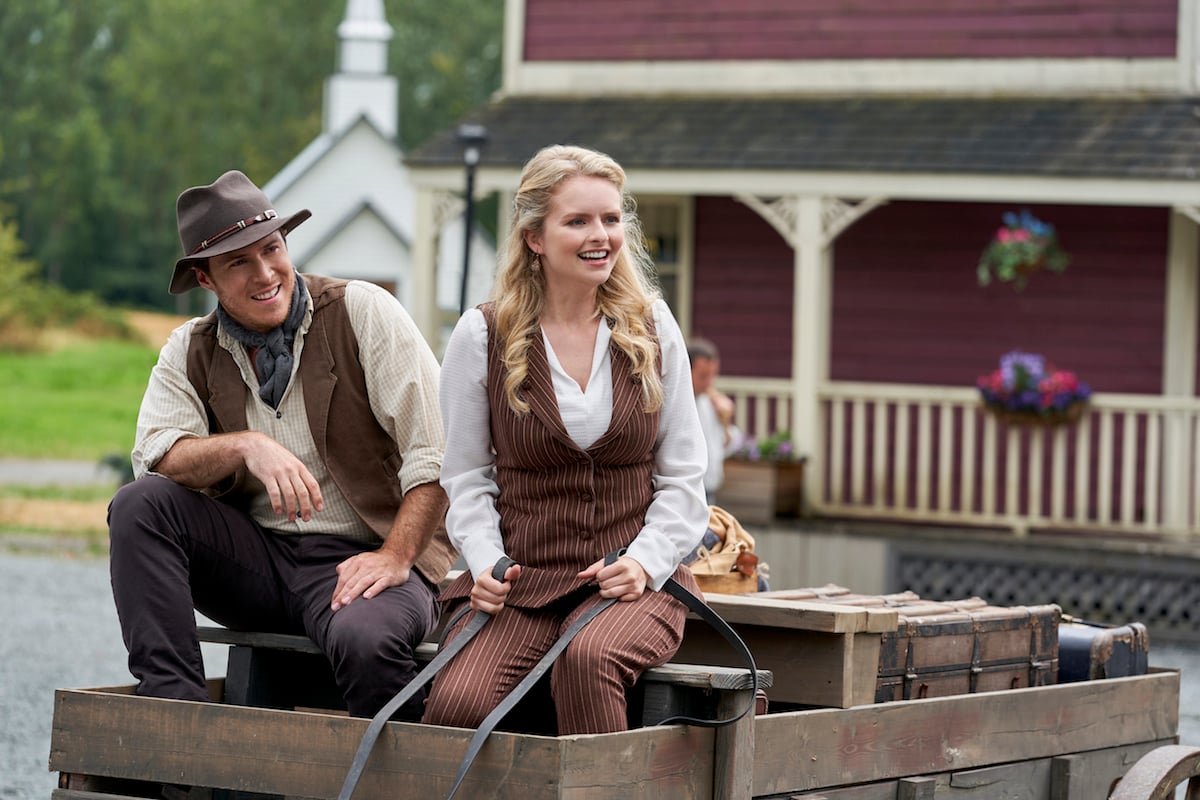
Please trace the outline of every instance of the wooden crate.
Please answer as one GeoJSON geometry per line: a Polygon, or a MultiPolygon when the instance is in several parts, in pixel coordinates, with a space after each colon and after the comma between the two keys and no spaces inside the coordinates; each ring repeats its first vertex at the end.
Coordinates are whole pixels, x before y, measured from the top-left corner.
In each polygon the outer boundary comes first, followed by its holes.
{"type": "MultiPolygon", "coordinates": [[[[772,671],[774,683],[769,693],[772,702],[844,708],[874,702],[882,632],[895,630],[899,616],[894,609],[833,604],[817,599],[785,599],[762,593],[743,595],[704,594],[709,605],[736,629],[753,653],[758,668],[772,671]]],[[[739,667],[737,656],[711,627],[697,618],[690,618],[676,660],[739,667]]]]}

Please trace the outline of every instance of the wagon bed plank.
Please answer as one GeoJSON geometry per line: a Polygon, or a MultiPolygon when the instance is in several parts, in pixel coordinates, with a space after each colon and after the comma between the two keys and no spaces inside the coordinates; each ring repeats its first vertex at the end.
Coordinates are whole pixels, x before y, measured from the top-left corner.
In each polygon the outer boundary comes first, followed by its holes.
{"type": "MultiPolygon", "coordinates": [[[[49,769],[66,773],[177,783],[319,799],[336,798],[368,720],[346,716],[139,697],[127,691],[61,690],[56,692],[49,769]]],[[[710,799],[714,765],[714,731],[709,728],[670,726],[591,736],[551,737],[495,732],[480,752],[461,788],[463,796],[501,800],[653,800],[679,796],[710,799]]],[[[453,728],[390,722],[381,734],[355,791],[356,799],[445,796],[473,731],[453,728]]]]}
{"type": "MultiPolygon", "coordinates": [[[[167,700],[88,690],[61,690],[56,693],[50,757],[50,770],[318,798],[335,798],[369,720],[326,714],[293,712],[218,704],[167,700]]],[[[445,795],[466,746],[470,731],[393,723],[386,726],[356,791],[356,798],[389,797],[406,793],[421,796],[445,795]]],[[[552,737],[518,736],[496,733],[477,759],[463,788],[469,796],[490,796],[484,787],[503,784],[505,790],[493,796],[518,800],[549,800],[558,796],[547,787],[546,776],[557,774],[559,744],[552,737]]]]}
{"type": "Polygon", "coordinates": [[[1062,756],[933,775],[916,776],[837,788],[823,788],[808,792],[786,794],[787,800],[932,800],[993,800],[998,797],[1032,800],[1094,800],[1108,796],[1110,786],[1143,755],[1174,739],[1166,739],[1062,756]],[[1074,777],[1064,780],[1063,763],[1067,759],[1074,763],[1074,777]]]}
{"type": "Polygon", "coordinates": [[[1178,729],[1179,673],[1174,670],[1157,670],[1146,676],[837,709],[819,709],[763,716],[756,721],[754,796],[782,794],[976,768],[1003,762],[1034,759],[1175,737],[1178,729]]]}

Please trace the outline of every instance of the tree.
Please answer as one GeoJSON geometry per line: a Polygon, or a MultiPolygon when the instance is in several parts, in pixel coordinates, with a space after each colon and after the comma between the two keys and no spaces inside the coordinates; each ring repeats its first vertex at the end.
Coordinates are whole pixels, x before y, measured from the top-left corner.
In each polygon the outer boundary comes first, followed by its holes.
{"type": "Polygon", "coordinates": [[[414,148],[439,131],[451,126],[470,110],[483,105],[500,86],[504,3],[499,0],[403,0],[388,7],[395,33],[390,50],[390,64],[400,83],[400,144],[406,149],[414,148]]]}
{"type": "MultiPolygon", "coordinates": [[[[72,289],[91,289],[110,300],[132,305],[163,306],[169,266],[179,256],[173,204],[182,188],[209,182],[226,169],[239,168],[262,185],[320,133],[323,82],[335,68],[338,26],[346,4],[324,0],[23,0],[6,4],[0,19],[0,86],[4,87],[5,113],[0,115],[0,207],[11,207],[21,235],[48,280],[72,289]]],[[[499,85],[502,4],[496,0],[391,0],[388,16],[395,30],[390,63],[401,84],[400,140],[409,149],[480,103],[499,85]]]]}

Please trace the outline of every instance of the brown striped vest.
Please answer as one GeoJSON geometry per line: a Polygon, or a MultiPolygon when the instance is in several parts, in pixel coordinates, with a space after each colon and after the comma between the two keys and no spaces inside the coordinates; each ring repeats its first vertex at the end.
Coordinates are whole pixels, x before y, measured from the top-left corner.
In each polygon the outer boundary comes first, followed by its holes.
{"type": "MultiPolygon", "coordinates": [[[[610,553],[631,543],[640,531],[653,493],[652,479],[659,412],[643,412],[641,387],[624,352],[610,343],[613,387],[613,410],[609,429],[585,451],[572,441],[561,419],[542,336],[534,336],[530,347],[528,376],[520,391],[532,410],[519,416],[508,405],[503,390],[505,370],[493,331],[491,303],[480,306],[488,323],[488,388],[491,438],[496,457],[497,506],[506,553],[522,567],[520,578],[514,582],[506,603],[520,607],[540,607],[581,587],[585,582],[576,577],[577,572],[610,553]]],[[[446,599],[464,596],[470,592],[471,576],[466,573],[443,594],[446,599]]]]}

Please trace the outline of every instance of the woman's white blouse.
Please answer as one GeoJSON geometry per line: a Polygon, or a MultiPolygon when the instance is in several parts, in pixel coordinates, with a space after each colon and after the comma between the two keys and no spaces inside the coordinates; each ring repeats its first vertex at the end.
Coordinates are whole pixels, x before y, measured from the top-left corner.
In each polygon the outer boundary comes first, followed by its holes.
{"type": "MultiPolygon", "coordinates": [[[[504,553],[495,499],[498,494],[489,429],[489,408],[487,396],[487,328],[480,310],[471,308],[461,317],[447,345],[440,378],[440,402],[446,433],[446,448],[440,479],[451,500],[446,522],[448,533],[475,577],[489,570],[504,553]]],[[[700,541],[708,524],[708,512],[702,483],[707,457],[692,390],[690,368],[682,333],[667,306],[662,300],[655,302],[654,315],[662,357],[664,400],[656,443],[653,473],[653,495],[640,532],[627,551],[649,574],[651,588],[659,590],[681,561],[700,541]]],[[[611,419],[613,389],[608,325],[599,325],[586,393],[562,368],[548,340],[543,336],[559,409],[566,430],[577,445],[585,449],[606,432],[611,419]]]]}

